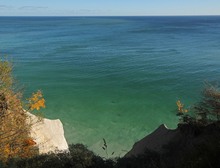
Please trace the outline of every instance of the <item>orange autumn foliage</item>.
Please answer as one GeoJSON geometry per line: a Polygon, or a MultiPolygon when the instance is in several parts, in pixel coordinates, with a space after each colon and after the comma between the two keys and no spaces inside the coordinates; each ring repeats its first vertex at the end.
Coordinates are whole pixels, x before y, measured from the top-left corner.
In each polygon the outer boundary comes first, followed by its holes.
{"type": "MultiPolygon", "coordinates": [[[[26,112],[23,107],[22,98],[22,93],[14,89],[13,78],[11,74],[12,70],[12,65],[8,62],[0,59],[0,161],[6,162],[8,159],[16,157],[21,157],[23,158],[30,157],[38,153],[38,150],[33,139],[30,137],[30,133],[31,123],[26,122],[28,117],[26,112]]],[[[38,105],[35,105],[36,109],[39,105],[40,107],[44,106],[45,107],[43,99],[42,94],[38,93],[38,97],[41,97],[40,101],[37,101],[38,105]]]]}
{"type": "Polygon", "coordinates": [[[26,146],[31,146],[36,145],[36,142],[31,138],[27,139],[24,141],[24,142],[26,146]]]}
{"type": "Polygon", "coordinates": [[[179,113],[187,113],[189,111],[186,109],[184,109],[184,104],[180,102],[182,101],[178,100],[176,103],[178,110],[179,113]]]}
{"type": "Polygon", "coordinates": [[[39,108],[45,108],[45,99],[44,99],[41,91],[39,89],[37,92],[32,94],[32,97],[28,99],[29,103],[29,109],[31,110],[36,110],[34,109],[39,110],[41,109],[39,108]]]}
{"type": "Polygon", "coordinates": [[[29,157],[33,156],[36,152],[34,145],[34,140],[30,137],[29,133],[30,131],[31,125],[26,122],[27,117],[26,113],[23,109],[22,104],[20,100],[20,94],[15,94],[14,92],[5,90],[5,92],[4,93],[0,93],[0,125],[1,125],[0,130],[0,160],[5,161],[6,161],[10,158],[17,157],[29,157]]]}

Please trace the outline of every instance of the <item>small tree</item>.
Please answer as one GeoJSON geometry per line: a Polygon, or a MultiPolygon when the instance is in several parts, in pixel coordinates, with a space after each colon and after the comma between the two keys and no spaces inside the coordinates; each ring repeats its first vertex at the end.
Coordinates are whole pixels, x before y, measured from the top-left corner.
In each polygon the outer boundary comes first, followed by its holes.
{"type": "Polygon", "coordinates": [[[202,100],[198,103],[196,104],[194,108],[196,113],[199,118],[199,120],[206,121],[219,121],[220,119],[220,92],[219,88],[212,85],[207,85],[203,91],[202,94],[202,100]]]}
{"type": "Polygon", "coordinates": [[[218,87],[215,87],[209,84],[207,84],[204,89],[202,93],[202,97],[200,101],[193,106],[193,108],[187,109],[185,109],[184,104],[183,105],[179,99],[176,103],[177,107],[177,115],[180,116],[180,123],[194,123],[202,125],[206,125],[213,122],[218,121],[220,120],[220,91],[218,87]],[[187,113],[190,112],[192,113],[187,113]]]}
{"type": "MultiPolygon", "coordinates": [[[[27,122],[27,112],[23,109],[22,96],[21,92],[17,91],[14,89],[12,73],[12,65],[9,61],[4,61],[0,59],[0,161],[4,162],[11,158],[20,157],[24,158],[25,157],[30,157],[38,153],[38,150],[36,149],[34,140],[30,136],[30,131],[32,124],[27,122]]],[[[42,94],[39,90],[38,92],[33,94],[29,101],[28,105],[30,110],[34,110],[35,109],[39,110],[40,107],[45,107],[45,101],[43,98],[42,94]]]]}
{"type": "Polygon", "coordinates": [[[179,122],[182,123],[188,123],[192,122],[192,117],[188,114],[189,110],[184,107],[185,106],[179,99],[176,103],[177,107],[177,116],[179,116],[179,122]]]}

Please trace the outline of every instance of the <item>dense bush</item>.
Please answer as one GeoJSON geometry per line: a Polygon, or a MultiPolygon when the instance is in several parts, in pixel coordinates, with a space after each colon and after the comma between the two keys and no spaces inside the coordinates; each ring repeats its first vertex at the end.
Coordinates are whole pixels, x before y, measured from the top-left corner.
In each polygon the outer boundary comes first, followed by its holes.
{"type": "Polygon", "coordinates": [[[12,159],[8,165],[5,167],[9,167],[13,165],[14,167],[19,168],[50,168],[48,167],[57,168],[108,168],[113,168],[115,163],[111,160],[105,160],[99,156],[96,155],[85,147],[85,146],[81,144],[78,144],[74,145],[70,145],[69,148],[69,152],[63,152],[55,154],[53,153],[46,154],[42,155],[38,155],[31,158],[16,159],[12,159]]]}
{"type": "Polygon", "coordinates": [[[45,107],[45,101],[40,90],[35,93],[33,93],[31,98],[29,98],[27,102],[22,101],[22,93],[15,85],[14,79],[12,75],[12,64],[4,59],[0,59],[0,161],[6,163],[9,159],[16,158],[26,158],[31,157],[38,154],[38,149],[35,144],[36,144],[30,135],[30,131],[31,127],[34,123],[30,120],[27,114],[27,110],[29,111],[38,110],[43,107],[45,107]]]}
{"type": "Polygon", "coordinates": [[[189,109],[185,108],[184,104],[179,100],[176,102],[177,106],[177,115],[180,116],[180,123],[201,125],[207,125],[220,120],[220,92],[219,87],[211,85],[212,84],[206,84],[205,87],[202,92],[201,99],[200,101],[196,103],[190,108],[189,109]]]}
{"type": "Polygon", "coordinates": [[[33,156],[36,152],[35,147],[33,147],[34,142],[29,135],[30,128],[32,123],[26,123],[27,115],[23,108],[21,99],[22,95],[21,92],[15,90],[13,83],[12,70],[12,65],[6,61],[0,60],[0,160],[4,162],[11,158],[18,157],[29,157],[33,156]]]}
{"type": "Polygon", "coordinates": [[[220,160],[218,158],[220,154],[220,122],[214,122],[210,124],[205,126],[194,124],[182,124],[178,125],[179,134],[172,139],[167,146],[164,147],[166,150],[162,157],[166,167],[175,168],[175,167],[182,168],[186,168],[190,167],[195,168],[203,168],[207,167],[218,168],[220,164],[220,160]]]}

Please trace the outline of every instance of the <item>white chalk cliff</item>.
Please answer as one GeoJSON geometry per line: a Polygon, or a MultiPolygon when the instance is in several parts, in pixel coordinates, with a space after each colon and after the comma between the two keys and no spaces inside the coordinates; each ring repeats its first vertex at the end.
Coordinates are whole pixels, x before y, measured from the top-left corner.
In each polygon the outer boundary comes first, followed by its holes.
{"type": "Polygon", "coordinates": [[[179,132],[179,130],[177,129],[172,130],[167,128],[164,124],[162,124],[154,131],[153,132],[142,139],[134,144],[133,148],[124,156],[126,157],[137,156],[143,154],[146,150],[147,149],[152,151],[159,152],[159,153],[163,152],[163,146],[168,144],[172,138],[178,134],[179,132]]]}
{"type": "Polygon", "coordinates": [[[27,111],[28,118],[28,122],[31,122],[32,124],[31,128],[30,135],[36,143],[39,149],[39,153],[41,154],[50,152],[54,152],[55,153],[59,151],[68,151],[68,145],[64,135],[64,131],[63,126],[60,120],[59,119],[53,120],[42,118],[40,121],[38,117],[28,112],[27,111]]]}

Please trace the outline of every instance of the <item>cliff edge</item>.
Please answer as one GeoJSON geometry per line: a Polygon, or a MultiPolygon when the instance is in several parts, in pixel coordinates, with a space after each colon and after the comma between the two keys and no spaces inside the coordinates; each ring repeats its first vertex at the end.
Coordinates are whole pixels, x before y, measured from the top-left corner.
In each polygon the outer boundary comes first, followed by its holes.
{"type": "Polygon", "coordinates": [[[142,139],[134,144],[132,148],[125,156],[126,157],[137,156],[143,154],[147,149],[151,151],[159,152],[160,153],[164,151],[163,146],[168,144],[179,132],[179,130],[178,129],[172,130],[167,128],[166,125],[162,124],[154,131],[150,134],[146,136],[142,139]]]}
{"type": "Polygon", "coordinates": [[[27,113],[29,122],[33,123],[32,124],[31,130],[30,133],[31,137],[33,138],[37,145],[39,149],[39,153],[42,154],[52,152],[57,153],[55,152],[62,151],[68,151],[68,145],[64,135],[64,132],[63,125],[59,119],[53,120],[43,118],[39,120],[39,117],[36,116],[28,112],[27,113]]]}
{"type": "Polygon", "coordinates": [[[161,125],[153,132],[139,141],[135,143],[133,147],[122,159],[121,163],[125,165],[124,167],[129,167],[129,164],[132,164],[137,167],[149,167],[150,164],[153,167],[157,167],[176,168],[176,167],[180,168],[193,167],[197,168],[208,167],[219,167],[220,163],[219,157],[220,151],[220,121],[214,121],[208,124],[192,123],[184,123],[178,124],[177,128],[173,130],[167,129],[165,125],[161,125]]]}

